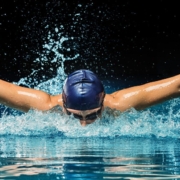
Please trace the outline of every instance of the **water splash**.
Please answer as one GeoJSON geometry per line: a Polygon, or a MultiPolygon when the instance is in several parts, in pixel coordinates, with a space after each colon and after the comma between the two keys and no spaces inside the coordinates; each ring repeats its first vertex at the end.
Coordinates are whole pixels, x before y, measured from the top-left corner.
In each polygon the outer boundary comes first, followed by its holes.
{"type": "Polygon", "coordinates": [[[158,138],[162,137],[179,138],[180,128],[180,110],[175,108],[179,107],[180,99],[176,99],[159,106],[155,112],[154,108],[143,111],[136,111],[135,109],[131,109],[126,112],[120,113],[119,111],[113,110],[107,108],[104,112],[102,118],[97,120],[93,123],[85,127],[81,126],[78,120],[66,115],[59,111],[59,113],[51,112],[42,112],[31,110],[26,114],[18,116],[5,115],[1,118],[0,123],[0,135],[3,136],[9,135],[24,136],[42,136],[49,137],[54,136],[75,138],[84,137],[107,137],[111,138],[118,137],[154,137],[158,138]],[[160,112],[158,112],[158,108],[163,110],[160,112]],[[167,109],[168,107],[169,111],[164,111],[163,109],[167,109]]]}
{"type": "MultiPolygon", "coordinates": [[[[106,109],[103,114],[102,118],[97,120],[96,122],[85,127],[81,126],[78,120],[74,119],[70,116],[65,115],[59,111],[61,113],[45,112],[45,113],[32,110],[25,114],[21,114],[18,112],[1,106],[2,112],[2,116],[0,119],[0,136],[14,135],[15,136],[51,136],[70,137],[74,138],[79,137],[111,137],[109,138],[126,136],[131,137],[164,137],[179,138],[180,125],[179,118],[180,120],[179,99],[175,99],[163,104],[144,111],[137,111],[134,109],[130,109],[129,111],[121,113],[117,111],[106,109]]],[[[43,38],[42,52],[37,52],[39,57],[34,60],[34,63],[38,63],[41,65],[41,69],[32,69],[32,72],[26,77],[21,78],[18,82],[13,83],[42,90],[50,94],[55,95],[61,93],[64,80],[67,76],[64,69],[64,61],[77,60],[79,53],[75,51],[72,56],[68,56],[63,52],[63,48],[67,52],[71,51],[71,47],[74,48],[73,46],[68,47],[64,47],[64,44],[71,41],[76,42],[76,38],[65,36],[63,32],[64,30],[63,24],[58,27],[57,25],[53,30],[47,32],[47,36],[43,38]],[[56,74],[52,79],[45,80],[44,75],[40,73],[42,77],[37,77],[40,71],[44,71],[44,66],[49,63],[56,63],[56,74]]],[[[109,89],[109,85],[105,83],[105,89],[109,89]]],[[[80,17],[77,12],[75,16],[80,17]]],[[[48,29],[48,25],[44,28],[48,29]]]]}
{"type": "MultiPolygon", "coordinates": [[[[28,87],[32,87],[36,89],[40,89],[45,91],[50,92],[53,94],[60,93],[60,89],[62,89],[62,84],[66,77],[67,76],[64,69],[64,63],[65,61],[74,60],[78,58],[79,54],[75,52],[74,56],[68,56],[63,53],[64,45],[67,42],[76,40],[76,38],[72,37],[65,37],[63,34],[63,26],[62,24],[59,28],[55,27],[53,31],[48,31],[47,36],[44,40],[44,44],[42,46],[42,52],[37,52],[39,57],[34,60],[33,63],[41,64],[41,68],[36,69],[32,69],[32,72],[26,77],[21,78],[18,82],[14,82],[14,84],[27,86],[28,87]],[[45,71],[44,66],[51,63],[55,63],[57,67],[56,73],[55,77],[46,81],[42,79],[45,79],[45,76],[44,76],[40,73],[42,77],[41,77],[37,77],[37,74],[41,71],[45,71]],[[40,78],[41,78],[40,83],[39,80],[40,78]]],[[[71,51],[71,48],[67,48],[66,51],[71,51]]],[[[50,69],[53,73],[54,69],[51,68],[50,69]]],[[[44,27],[47,28],[49,27],[44,27]]]]}

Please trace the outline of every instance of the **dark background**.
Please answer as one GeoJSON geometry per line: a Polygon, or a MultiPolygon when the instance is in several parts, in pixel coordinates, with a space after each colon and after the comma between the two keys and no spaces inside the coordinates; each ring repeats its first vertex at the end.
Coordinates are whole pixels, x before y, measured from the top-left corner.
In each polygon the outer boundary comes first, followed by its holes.
{"type": "Polygon", "coordinates": [[[56,76],[56,69],[60,66],[61,60],[52,63],[52,60],[55,56],[53,52],[46,54],[42,46],[48,41],[47,36],[49,31],[54,32],[53,38],[58,41],[58,37],[54,30],[55,28],[64,27],[60,29],[62,37],[74,37],[74,39],[64,43],[59,50],[65,57],[73,57],[78,53],[79,55],[74,61],[65,61],[65,71],[67,74],[77,69],[83,68],[90,69],[97,73],[104,78],[110,77],[119,78],[142,78],[142,82],[146,82],[171,76],[179,73],[180,63],[180,31],[179,24],[180,20],[179,13],[178,4],[173,1],[158,0],[154,1],[122,1],[109,0],[105,2],[89,1],[65,1],[51,0],[42,2],[37,0],[27,1],[13,0],[15,1],[1,0],[0,5],[0,78],[9,81],[17,81],[22,77],[28,77],[35,69],[34,79],[39,79],[40,82],[56,76]],[[41,60],[38,62],[33,60],[43,55],[47,56],[48,61],[41,60]]]}

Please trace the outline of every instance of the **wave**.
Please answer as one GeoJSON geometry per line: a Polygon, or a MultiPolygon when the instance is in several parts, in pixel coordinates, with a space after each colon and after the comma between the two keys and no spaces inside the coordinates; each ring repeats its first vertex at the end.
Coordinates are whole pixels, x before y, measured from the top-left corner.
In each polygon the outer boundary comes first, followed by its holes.
{"type": "Polygon", "coordinates": [[[180,108],[179,110],[180,99],[178,98],[169,101],[157,106],[141,111],[136,111],[135,109],[131,109],[125,112],[121,113],[120,111],[114,110],[107,108],[104,111],[101,119],[98,119],[93,123],[84,127],[80,126],[79,120],[75,119],[72,117],[62,113],[61,109],[59,109],[59,112],[42,112],[34,110],[30,110],[28,113],[20,114],[8,114],[4,113],[0,119],[0,136],[12,135],[19,136],[43,136],[47,137],[54,136],[74,138],[81,137],[106,137],[110,138],[119,137],[153,137],[160,138],[162,137],[179,138],[180,128],[180,108]]]}

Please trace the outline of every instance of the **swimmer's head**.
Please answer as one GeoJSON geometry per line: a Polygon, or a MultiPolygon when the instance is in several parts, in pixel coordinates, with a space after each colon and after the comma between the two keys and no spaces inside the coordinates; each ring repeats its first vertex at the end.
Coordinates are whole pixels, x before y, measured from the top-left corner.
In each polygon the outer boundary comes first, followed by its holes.
{"type": "Polygon", "coordinates": [[[94,109],[100,107],[102,107],[105,94],[103,85],[102,83],[95,74],[91,71],[82,69],[83,70],[78,70],[69,75],[65,81],[63,88],[62,96],[63,100],[64,107],[66,108],[84,111],[85,110],[89,110],[94,109]]]}

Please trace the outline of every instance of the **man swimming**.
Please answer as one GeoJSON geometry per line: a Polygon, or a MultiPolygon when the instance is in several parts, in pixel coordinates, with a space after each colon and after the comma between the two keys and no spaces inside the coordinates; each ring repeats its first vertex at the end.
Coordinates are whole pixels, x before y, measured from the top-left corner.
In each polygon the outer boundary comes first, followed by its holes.
{"type": "Polygon", "coordinates": [[[143,109],[172,98],[180,97],[180,74],[172,77],[138,86],[133,87],[117,91],[111,94],[105,94],[103,85],[96,75],[91,71],[82,69],[74,72],[68,76],[64,83],[62,94],[53,96],[46,93],[42,91],[23,87],[15,85],[6,81],[0,80],[0,103],[13,108],[26,112],[31,109],[35,109],[45,111],[52,109],[53,107],[60,106],[63,108],[63,112],[69,115],[73,114],[74,118],[80,119],[80,124],[84,126],[93,122],[99,117],[100,117],[105,107],[108,107],[112,109],[116,109],[121,111],[125,111],[131,108],[135,108],[137,110],[141,110],[143,109]]]}

